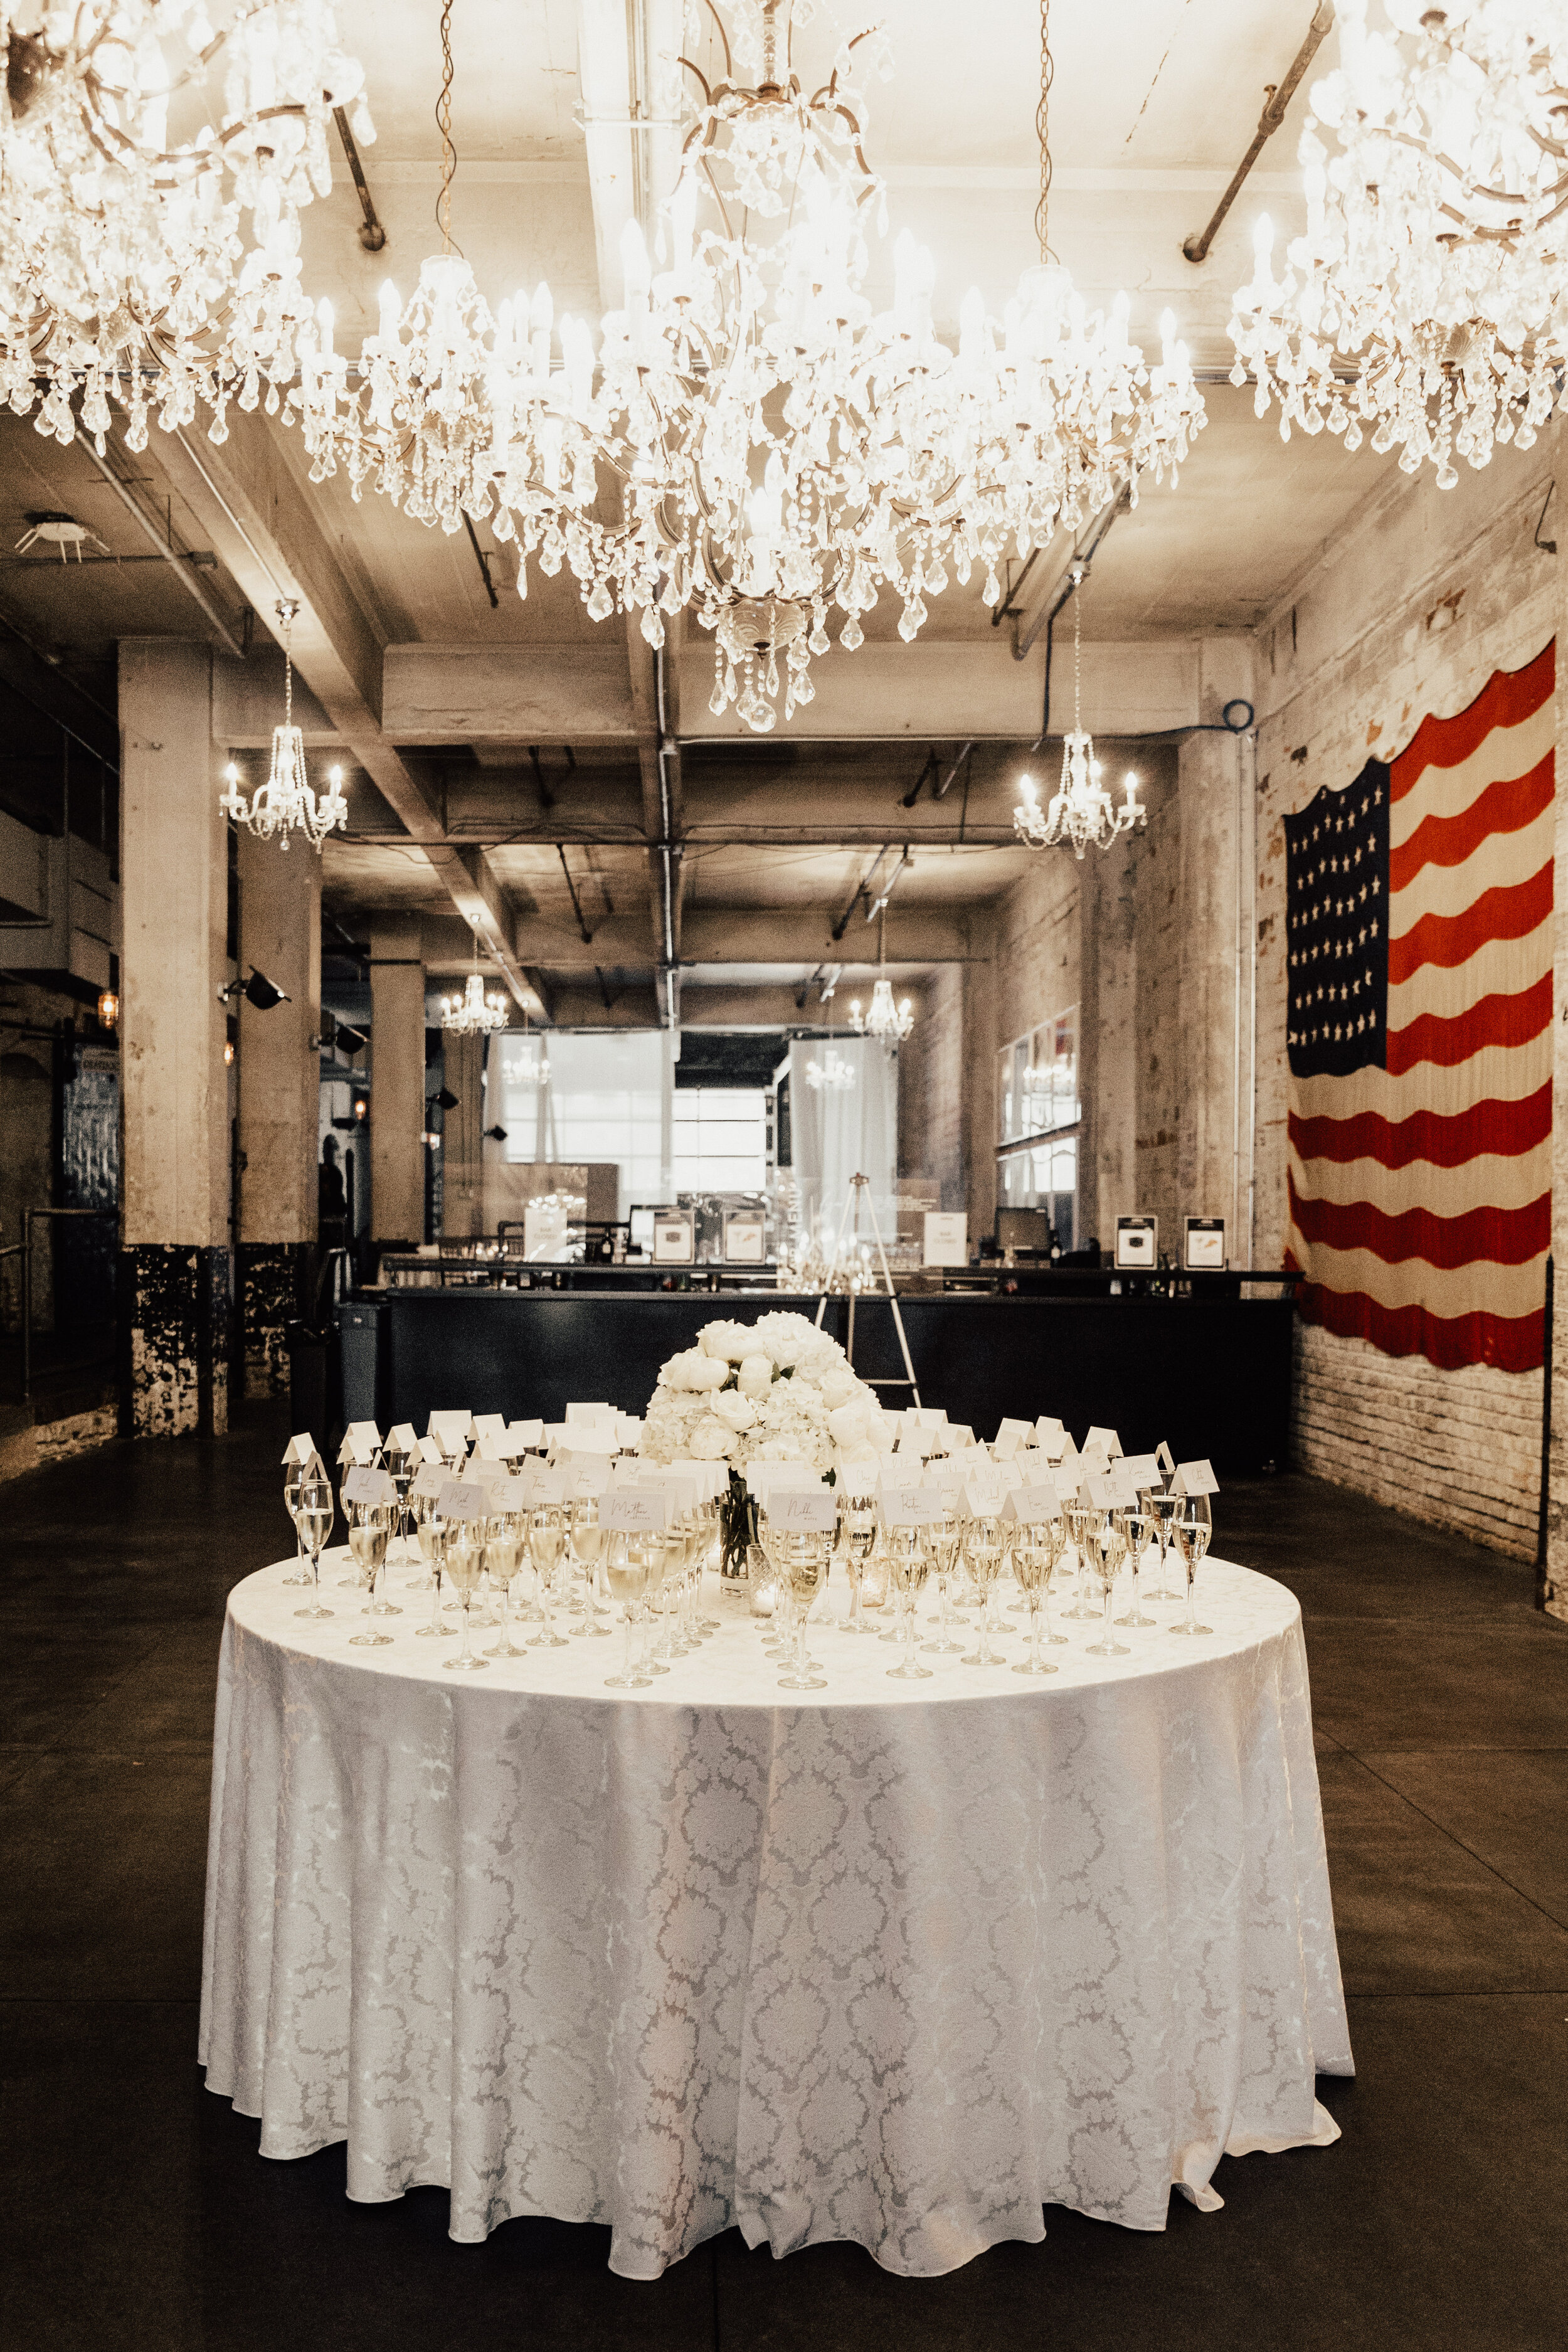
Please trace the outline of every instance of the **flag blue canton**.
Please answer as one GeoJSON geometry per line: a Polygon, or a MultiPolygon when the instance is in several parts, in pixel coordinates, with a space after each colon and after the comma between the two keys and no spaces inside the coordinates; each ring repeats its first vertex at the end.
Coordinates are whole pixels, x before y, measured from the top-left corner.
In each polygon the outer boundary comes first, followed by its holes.
{"type": "Polygon", "coordinates": [[[1302,812],[1285,819],[1287,855],[1288,1047],[1290,1070],[1300,1077],[1384,1066],[1388,993],[1389,767],[1370,760],[1350,787],[1336,792],[1322,787],[1302,812]]]}

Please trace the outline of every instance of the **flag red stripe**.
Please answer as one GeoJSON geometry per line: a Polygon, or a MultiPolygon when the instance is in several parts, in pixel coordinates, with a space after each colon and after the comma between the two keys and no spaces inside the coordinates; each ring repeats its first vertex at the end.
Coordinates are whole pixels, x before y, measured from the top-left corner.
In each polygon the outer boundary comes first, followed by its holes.
{"type": "Polygon", "coordinates": [[[1551,1192],[1522,1208],[1511,1211],[1482,1206],[1448,1218],[1421,1207],[1392,1216],[1369,1202],[1344,1204],[1301,1196],[1292,1173],[1289,1180],[1293,1223],[1305,1241],[1345,1251],[1363,1249],[1390,1265],[1418,1258],[1434,1266],[1452,1270],[1481,1261],[1502,1265],[1521,1265],[1547,1249],[1551,1237],[1551,1192]]]}
{"type": "Polygon", "coordinates": [[[1516,726],[1537,710],[1554,688],[1554,639],[1531,662],[1517,672],[1496,672],[1468,709],[1448,719],[1427,715],[1409,744],[1391,764],[1390,799],[1397,800],[1412,790],[1427,766],[1454,767],[1471,755],[1495,728],[1516,726]]]}
{"type": "Polygon", "coordinates": [[[1393,1171],[1423,1160],[1436,1167],[1453,1169],[1483,1153],[1512,1158],[1538,1147],[1552,1133],[1552,1087],[1550,1079],[1531,1095],[1515,1102],[1489,1098],[1447,1117],[1423,1110],[1395,1123],[1370,1111],[1342,1119],[1289,1116],[1289,1139],[1301,1160],[1323,1160],[1341,1164],[1358,1159],[1373,1159],[1393,1171]]]}
{"type": "Polygon", "coordinates": [[[1486,890],[1462,913],[1455,917],[1425,916],[1407,932],[1388,941],[1388,978],[1391,985],[1404,982],[1425,964],[1450,969],[1462,963],[1490,940],[1522,938],[1544,920],[1552,909],[1552,864],[1549,859],[1533,877],[1520,884],[1486,890]]]}
{"type": "Polygon", "coordinates": [[[1318,1323],[1339,1335],[1364,1339],[1393,1357],[1420,1353],[1441,1369],[1458,1369],[1479,1362],[1510,1373],[1541,1370],[1543,1360],[1543,1311],[1508,1318],[1482,1311],[1449,1318],[1437,1318],[1420,1307],[1388,1309],[1363,1292],[1341,1293],[1310,1282],[1299,1286],[1298,1303],[1303,1319],[1318,1323]]]}
{"type": "Polygon", "coordinates": [[[1549,751],[1525,776],[1496,779],[1464,810],[1451,818],[1426,817],[1406,842],[1390,850],[1390,890],[1404,889],[1427,864],[1451,868],[1461,864],[1490,835],[1514,834],[1547,808],[1553,799],[1554,755],[1549,751]]]}
{"type": "Polygon", "coordinates": [[[1461,1014],[1446,1019],[1426,1013],[1387,1035],[1386,1066],[1391,1075],[1399,1076],[1421,1062],[1451,1068],[1489,1045],[1510,1047],[1528,1043],[1552,1024],[1553,976],[1549,971],[1530,989],[1512,994],[1489,994],[1461,1014]]]}

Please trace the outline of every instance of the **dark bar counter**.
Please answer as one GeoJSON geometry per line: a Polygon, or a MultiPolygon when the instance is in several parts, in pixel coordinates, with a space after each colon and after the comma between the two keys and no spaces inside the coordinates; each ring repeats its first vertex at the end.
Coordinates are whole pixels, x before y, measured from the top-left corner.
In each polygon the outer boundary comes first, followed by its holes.
{"type": "MultiPolygon", "coordinates": [[[[1058,1415],[1079,1442],[1090,1424],[1116,1428],[1128,1452],[1152,1449],[1163,1438],[1178,1460],[1207,1455],[1220,1476],[1247,1475],[1287,1462],[1291,1377],[1293,1292],[1241,1297],[1237,1276],[1213,1276],[1184,1296],[1086,1295],[1037,1279],[1015,1294],[959,1289],[900,1297],[921,1398],[989,1439],[1002,1416],[1058,1415]]],[[[340,1310],[344,1420],[374,1419],[382,1428],[406,1420],[423,1433],[430,1411],[454,1408],[559,1422],[569,1401],[605,1402],[634,1414],[645,1411],[662,1363],[713,1319],[748,1321],[775,1309],[816,1316],[817,1297],[767,1290],[636,1291],[608,1288],[413,1288],[359,1293],[340,1310]]],[[[910,1402],[889,1300],[879,1296],[855,1301],[852,1364],[892,1408],[910,1402]]],[[[827,1298],[823,1327],[842,1344],[849,1339],[849,1299],[827,1298]]]]}

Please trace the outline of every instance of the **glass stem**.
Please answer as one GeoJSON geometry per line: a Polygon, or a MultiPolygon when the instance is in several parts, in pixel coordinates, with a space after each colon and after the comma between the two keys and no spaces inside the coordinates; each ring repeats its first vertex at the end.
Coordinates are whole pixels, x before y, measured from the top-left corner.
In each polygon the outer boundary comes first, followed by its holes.
{"type": "Polygon", "coordinates": [[[510,1586],[505,1580],[500,1580],[498,1586],[500,1596],[501,1638],[500,1646],[503,1655],[509,1653],[511,1645],[510,1641],[509,1609],[510,1586]]]}
{"type": "Polygon", "coordinates": [[[430,1627],[433,1632],[439,1632],[438,1621],[440,1580],[439,1571],[432,1562],[431,1572],[431,1595],[430,1627]]]}
{"type": "Polygon", "coordinates": [[[806,1679],[806,1629],[805,1613],[803,1610],[799,1621],[796,1653],[795,1672],[797,1681],[804,1684],[806,1679]]]}
{"type": "Polygon", "coordinates": [[[859,1634],[863,1630],[861,1581],[858,1576],[854,1583],[850,1625],[853,1632],[859,1634]]]}
{"type": "Polygon", "coordinates": [[[1112,1642],[1111,1622],[1113,1603],[1113,1585],[1108,1584],[1105,1589],[1102,1630],[1102,1640],[1109,1648],[1112,1642]]]}
{"type": "Polygon", "coordinates": [[[465,1591],[462,1601],[460,1658],[466,1663],[470,1656],[469,1639],[469,1592],[465,1591]]]}
{"type": "Polygon", "coordinates": [[[1033,1670],[1037,1672],[1041,1665],[1041,1634],[1039,1603],[1039,1596],[1037,1590],[1030,1594],[1030,1664],[1033,1670]]]}
{"type": "Polygon", "coordinates": [[[623,1678],[629,1686],[634,1677],[634,1620],[632,1604],[626,1603],[624,1609],[624,1625],[625,1629],[623,1678]]]}
{"type": "Polygon", "coordinates": [[[1194,1623],[1194,1591],[1195,1577],[1194,1564],[1189,1562],[1184,1563],[1186,1592],[1185,1622],[1190,1632],[1194,1623]]]}
{"type": "Polygon", "coordinates": [[[542,1643],[547,1646],[552,1643],[553,1633],[551,1610],[552,1593],[551,1580],[542,1571],[539,1577],[539,1599],[542,1620],[542,1643]]]}

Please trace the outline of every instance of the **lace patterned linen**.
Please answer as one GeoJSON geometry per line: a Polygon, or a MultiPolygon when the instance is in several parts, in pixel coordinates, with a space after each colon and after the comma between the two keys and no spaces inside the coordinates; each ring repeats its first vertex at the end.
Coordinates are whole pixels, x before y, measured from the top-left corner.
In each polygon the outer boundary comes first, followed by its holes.
{"type": "Polygon", "coordinates": [[[1331,2142],[1337,2129],[1313,2097],[1315,2072],[1352,2072],[1322,1836],[1300,1610],[1283,1588],[1239,1568],[1207,1562],[1200,1589],[1215,1637],[1190,1644],[1138,1633],[1127,1660],[1089,1659],[1082,1628],[1048,1683],[951,1665],[919,1685],[887,1681],[888,1648],[812,1628],[830,1684],[820,1704],[793,1704],[742,1619],[645,1694],[605,1692],[607,1644],[582,1643],[454,1678],[405,1632],[386,1651],[350,1651],[359,1604],[340,1592],[333,1621],[307,1625],[279,1567],[247,1579],[231,1596],[218,1679],[200,2050],[210,2086],[262,2120],[262,2154],[290,2158],[346,2138],[351,2197],[384,2200],[422,2182],[450,2187],[452,2236],[471,2242],[518,2213],[609,2223],[615,2271],[647,2278],[730,2223],[774,2250],[849,2237],[900,2273],[940,2274],[1003,2239],[1039,2240],[1047,2202],[1142,2229],[1163,2228],[1173,2182],[1207,2209],[1219,2155],[1331,2142]]]}

